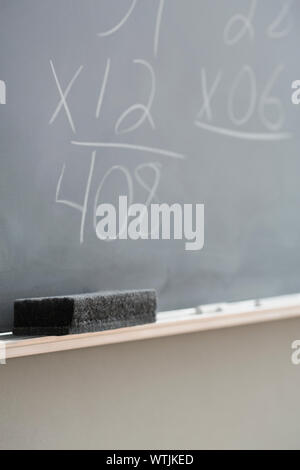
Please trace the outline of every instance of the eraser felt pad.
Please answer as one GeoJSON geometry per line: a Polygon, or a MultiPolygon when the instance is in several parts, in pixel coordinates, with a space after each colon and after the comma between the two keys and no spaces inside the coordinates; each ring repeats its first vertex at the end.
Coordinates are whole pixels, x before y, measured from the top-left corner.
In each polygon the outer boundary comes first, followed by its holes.
{"type": "Polygon", "coordinates": [[[155,322],[156,316],[157,299],[155,290],[138,290],[134,291],[107,291],[95,293],[54,297],[48,297],[16,300],[14,304],[14,321],[13,334],[20,336],[53,335],[62,335],[92,332],[151,323],[155,322]]]}

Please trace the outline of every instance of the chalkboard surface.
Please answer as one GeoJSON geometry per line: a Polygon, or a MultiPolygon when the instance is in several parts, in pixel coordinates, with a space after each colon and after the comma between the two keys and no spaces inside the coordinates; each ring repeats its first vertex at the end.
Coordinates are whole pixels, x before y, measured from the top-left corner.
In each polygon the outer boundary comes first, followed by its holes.
{"type": "Polygon", "coordinates": [[[291,103],[291,82],[299,78],[300,10],[298,2],[278,0],[84,0],[0,0],[0,78],[3,82],[0,115],[0,325],[3,331],[12,327],[13,299],[21,297],[56,295],[111,289],[154,287],[158,290],[160,310],[193,306],[204,303],[292,293],[300,290],[300,154],[299,109],[291,103]],[[96,200],[114,203],[120,195],[130,195],[135,202],[201,203],[205,204],[205,245],[201,251],[186,251],[182,240],[117,240],[109,242],[97,239],[93,216],[96,200]]]}

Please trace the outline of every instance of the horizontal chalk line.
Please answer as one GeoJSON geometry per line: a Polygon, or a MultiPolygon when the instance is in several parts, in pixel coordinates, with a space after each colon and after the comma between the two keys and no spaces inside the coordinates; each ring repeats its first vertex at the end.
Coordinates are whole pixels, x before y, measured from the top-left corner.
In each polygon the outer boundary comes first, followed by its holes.
{"type": "Polygon", "coordinates": [[[185,159],[187,157],[183,155],[175,152],[174,152],[159,148],[153,148],[151,147],[132,144],[123,143],[103,142],[90,142],[70,141],[74,145],[87,147],[98,148],[112,148],[121,149],[128,150],[126,149],[156,154],[169,157],[181,159],[185,159]]]}
{"type": "Polygon", "coordinates": [[[279,133],[260,133],[244,132],[215,126],[198,121],[195,121],[194,124],[198,127],[205,130],[226,136],[235,138],[248,140],[267,141],[273,141],[284,140],[292,138],[292,134],[288,132],[279,133]]]}

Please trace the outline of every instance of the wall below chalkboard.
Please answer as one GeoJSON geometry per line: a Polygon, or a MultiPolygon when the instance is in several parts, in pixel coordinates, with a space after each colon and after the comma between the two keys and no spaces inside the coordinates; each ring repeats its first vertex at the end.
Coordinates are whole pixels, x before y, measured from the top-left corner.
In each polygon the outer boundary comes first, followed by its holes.
{"type": "Polygon", "coordinates": [[[299,406],[300,368],[291,363],[291,342],[297,337],[300,330],[300,319],[218,330],[166,338],[113,345],[9,360],[5,366],[1,366],[0,427],[0,449],[216,449],[299,449],[299,432],[300,410],[299,406]]]}

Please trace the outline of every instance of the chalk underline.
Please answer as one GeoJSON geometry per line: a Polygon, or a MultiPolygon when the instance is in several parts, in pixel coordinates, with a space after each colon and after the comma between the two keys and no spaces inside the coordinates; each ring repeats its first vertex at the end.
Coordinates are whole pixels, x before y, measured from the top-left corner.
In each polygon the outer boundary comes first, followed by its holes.
{"type": "Polygon", "coordinates": [[[139,151],[151,153],[174,158],[181,159],[185,159],[186,156],[178,153],[163,149],[159,148],[155,148],[151,147],[132,144],[123,143],[103,142],[91,142],[71,141],[71,144],[79,146],[95,148],[114,148],[126,150],[126,149],[139,151]]]}
{"type": "Polygon", "coordinates": [[[219,127],[198,121],[195,121],[194,124],[198,127],[205,130],[226,136],[235,138],[248,140],[267,141],[273,141],[284,140],[292,138],[292,134],[288,132],[264,133],[243,132],[243,131],[232,130],[227,128],[219,127]]]}

